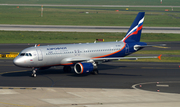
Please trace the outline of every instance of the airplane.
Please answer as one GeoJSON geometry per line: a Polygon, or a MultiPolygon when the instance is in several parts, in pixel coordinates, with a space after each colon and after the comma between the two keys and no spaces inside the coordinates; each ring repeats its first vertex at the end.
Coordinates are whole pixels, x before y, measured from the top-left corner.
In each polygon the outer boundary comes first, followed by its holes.
{"type": "Polygon", "coordinates": [[[99,64],[113,60],[118,60],[125,59],[136,60],[140,58],[157,58],[161,59],[161,55],[157,56],[143,57],[125,57],[144,48],[144,47],[153,46],[158,46],[156,45],[148,45],[144,42],[140,42],[141,34],[142,29],[144,20],[145,12],[139,12],[124,38],[120,41],[110,42],[86,43],[74,44],[61,44],[57,45],[37,46],[27,48],[21,51],[17,57],[13,60],[14,65],[18,66],[19,67],[32,68],[32,77],[36,77],[36,71],[39,70],[43,69],[47,69],[53,66],[64,66],[63,69],[64,72],[69,72],[71,71],[71,67],[74,66],[74,69],[75,73],[80,74],[87,74],[91,73],[93,74],[97,74],[99,73],[98,68],[98,64],[99,64]]]}

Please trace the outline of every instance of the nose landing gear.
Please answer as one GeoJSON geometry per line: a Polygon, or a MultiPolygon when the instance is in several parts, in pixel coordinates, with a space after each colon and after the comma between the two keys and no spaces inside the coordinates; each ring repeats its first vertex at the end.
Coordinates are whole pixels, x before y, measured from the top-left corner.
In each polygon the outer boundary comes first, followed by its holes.
{"type": "Polygon", "coordinates": [[[33,68],[32,73],[31,77],[32,75],[32,77],[36,77],[36,73],[37,69],[35,68],[33,68]]]}

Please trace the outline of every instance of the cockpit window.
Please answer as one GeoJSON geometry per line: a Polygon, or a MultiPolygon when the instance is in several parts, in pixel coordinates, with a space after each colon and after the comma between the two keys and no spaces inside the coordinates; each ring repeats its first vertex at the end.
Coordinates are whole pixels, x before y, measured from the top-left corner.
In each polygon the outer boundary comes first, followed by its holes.
{"type": "Polygon", "coordinates": [[[26,53],[21,53],[20,56],[24,56],[25,54],[26,53]]]}
{"type": "Polygon", "coordinates": [[[27,56],[28,56],[28,53],[24,54],[27,56]]]}
{"type": "Polygon", "coordinates": [[[29,56],[32,56],[31,52],[30,54],[29,52],[29,56]]]}
{"type": "Polygon", "coordinates": [[[30,53],[20,53],[20,56],[32,56],[32,54],[30,53]]]}

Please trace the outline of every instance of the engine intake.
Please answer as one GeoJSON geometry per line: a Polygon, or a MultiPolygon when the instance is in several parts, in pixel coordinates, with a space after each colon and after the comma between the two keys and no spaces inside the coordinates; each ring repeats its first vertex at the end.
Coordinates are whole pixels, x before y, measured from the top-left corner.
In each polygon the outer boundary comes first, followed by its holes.
{"type": "Polygon", "coordinates": [[[94,63],[82,63],[84,62],[75,64],[74,69],[77,74],[83,74],[92,72],[95,68],[93,64],[94,63]]]}

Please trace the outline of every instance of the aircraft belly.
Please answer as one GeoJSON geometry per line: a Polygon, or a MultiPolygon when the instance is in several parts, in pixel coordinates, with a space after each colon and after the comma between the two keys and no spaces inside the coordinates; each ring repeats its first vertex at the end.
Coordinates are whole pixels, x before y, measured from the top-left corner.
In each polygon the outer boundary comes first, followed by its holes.
{"type": "Polygon", "coordinates": [[[51,56],[46,58],[45,61],[44,65],[49,66],[53,65],[51,66],[55,65],[53,66],[58,65],[59,65],[61,60],[63,59],[58,55],[53,55],[51,56]]]}

